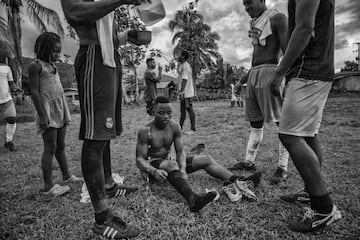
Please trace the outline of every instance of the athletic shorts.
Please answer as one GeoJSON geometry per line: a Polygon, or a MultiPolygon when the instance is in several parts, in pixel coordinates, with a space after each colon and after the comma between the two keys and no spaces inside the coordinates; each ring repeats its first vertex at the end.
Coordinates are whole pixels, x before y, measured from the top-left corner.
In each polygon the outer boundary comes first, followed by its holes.
{"type": "Polygon", "coordinates": [[[245,94],[246,95],[245,102],[245,112],[247,121],[263,121],[266,123],[275,122],[279,122],[280,118],[281,108],[281,100],[279,97],[275,97],[271,92],[271,82],[275,72],[277,66],[272,64],[263,64],[251,68],[245,94]]]}
{"type": "Polygon", "coordinates": [[[184,99],[180,101],[181,109],[185,109],[183,108],[187,109],[191,108],[193,104],[193,102],[192,98],[184,98],[184,99]]]}
{"type": "Polygon", "coordinates": [[[113,68],[103,65],[101,50],[99,45],[81,45],[76,57],[74,65],[78,86],[81,114],[81,118],[79,140],[97,140],[101,141],[113,139],[122,132],[121,116],[121,105],[122,99],[121,78],[122,74],[121,69],[121,64],[118,55],[115,50],[115,59],[117,67],[113,68]]]}
{"type": "MultiPolygon", "coordinates": [[[[194,156],[192,155],[188,155],[190,156],[186,156],[186,173],[191,173],[195,171],[192,167],[193,160],[194,156]]],[[[161,163],[169,159],[154,159],[156,160],[152,160],[150,163],[152,166],[158,169],[160,169],[160,167],[161,163]]]]}
{"type": "Polygon", "coordinates": [[[2,115],[6,118],[12,117],[16,117],[16,110],[15,105],[13,101],[14,100],[8,100],[10,101],[0,104],[0,114],[4,114],[2,115]]]}
{"type": "Polygon", "coordinates": [[[296,136],[305,137],[313,137],[318,134],[326,101],[332,85],[332,82],[328,82],[315,80],[309,80],[298,78],[293,78],[288,82],[285,92],[285,96],[280,120],[279,133],[296,136]]]}

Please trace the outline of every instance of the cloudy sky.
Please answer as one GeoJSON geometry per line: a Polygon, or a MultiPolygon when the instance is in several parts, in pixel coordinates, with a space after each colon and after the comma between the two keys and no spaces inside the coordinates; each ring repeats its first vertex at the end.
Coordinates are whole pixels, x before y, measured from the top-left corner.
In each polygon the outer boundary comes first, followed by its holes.
{"type": "MultiPolygon", "coordinates": [[[[241,66],[250,67],[252,47],[247,36],[249,17],[245,11],[241,0],[225,0],[221,1],[215,0],[199,0],[198,10],[205,18],[205,22],[211,26],[213,31],[218,32],[222,39],[218,42],[219,50],[226,62],[241,66]]],[[[357,53],[353,53],[358,47],[353,43],[360,42],[360,0],[336,0],[335,24],[336,28],[335,65],[336,69],[342,68],[344,60],[354,60],[357,53]]],[[[173,46],[171,42],[173,33],[169,32],[168,25],[169,20],[173,18],[175,12],[187,6],[189,0],[163,0],[167,15],[165,19],[149,28],[153,33],[152,42],[148,49],[155,48],[161,49],[167,58],[171,60],[173,46]]],[[[23,55],[30,57],[34,57],[33,48],[35,40],[39,33],[29,20],[25,16],[23,27],[23,55]]],[[[74,58],[78,47],[72,39],[65,38],[63,42],[63,54],[67,54],[71,56],[71,60],[74,58]]],[[[265,0],[269,8],[276,8],[287,15],[287,0],[265,0]]],[[[37,1],[45,6],[53,9],[59,13],[62,19],[64,18],[59,0],[39,0],[37,1]]],[[[166,64],[166,60],[161,60],[162,64],[166,64]]]]}

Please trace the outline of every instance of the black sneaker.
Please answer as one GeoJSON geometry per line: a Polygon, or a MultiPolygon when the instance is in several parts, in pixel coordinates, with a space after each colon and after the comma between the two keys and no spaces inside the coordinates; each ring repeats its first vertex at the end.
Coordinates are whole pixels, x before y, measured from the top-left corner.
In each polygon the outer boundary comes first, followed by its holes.
{"type": "Polygon", "coordinates": [[[104,224],[97,224],[95,221],[93,228],[93,232],[102,236],[106,238],[107,239],[124,239],[133,238],[139,235],[140,233],[140,229],[135,226],[126,224],[123,220],[118,217],[114,216],[112,218],[104,222],[104,224]]]}
{"type": "Polygon", "coordinates": [[[260,183],[262,175],[262,172],[260,171],[257,172],[249,176],[242,179],[240,180],[245,181],[249,181],[253,182],[254,187],[256,188],[260,183]]]}
{"type": "Polygon", "coordinates": [[[243,170],[252,171],[256,171],[256,167],[254,163],[244,162],[240,162],[236,164],[229,168],[227,169],[232,170],[243,170]]]}
{"type": "Polygon", "coordinates": [[[304,189],[296,193],[284,195],[280,196],[279,198],[284,201],[289,202],[295,202],[297,201],[303,203],[309,203],[310,201],[310,197],[308,193],[307,193],[304,189]]]}
{"type": "Polygon", "coordinates": [[[315,231],[332,223],[342,218],[341,213],[334,204],[331,213],[327,214],[322,214],[315,211],[310,208],[305,208],[306,211],[302,220],[297,222],[290,223],[288,226],[292,231],[301,232],[310,232],[315,231]]]}
{"type": "Polygon", "coordinates": [[[139,189],[136,187],[128,187],[121,185],[115,184],[115,185],[108,189],[106,189],[106,194],[108,198],[115,198],[130,194],[130,193],[135,192],[139,189]]]}
{"type": "Polygon", "coordinates": [[[7,141],[9,142],[5,142],[4,147],[6,148],[11,152],[15,151],[16,150],[14,145],[12,141],[7,141]]]}
{"type": "Polygon", "coordinates": [[[278,167],[274,174],[273,175],[270,180],[271,184],[276,184],[280,183],[280,182],[285,180],[287,177],[287,171],[279,167],[278,167]]]}
{"type": "Polygon", "coordinates": [[[215,191],[214,193],[213,191],[201,196],[197,196],[194,200],[192,205],[190,207],[190,211],[193,212],[197,212],[207,205],[209,203],[213,201],[217,195],[215,191]]]}

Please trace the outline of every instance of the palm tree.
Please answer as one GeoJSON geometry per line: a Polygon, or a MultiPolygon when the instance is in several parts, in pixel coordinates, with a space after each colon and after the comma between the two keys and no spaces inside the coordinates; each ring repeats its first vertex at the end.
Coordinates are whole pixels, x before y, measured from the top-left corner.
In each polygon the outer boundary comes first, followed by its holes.
{"type": "Polygon", "coordinates": [[[202,69],[211,68],[216,68],[216,61],[220,56],[217,43],[220,39],[219,34],[211,31],[211,28],[208,24],[204,23],[203,16],[196,11],[190,2],[189,6],[182,10],[177,11],[173,20],[169,21],[169,27],[171,31],[177,30],[172,39],[172,43],[176,45],[173,52],[175,58],[183,50],[187,50],[190,54],[189,64],[192,66],[193,72],[194,85],[196,83],[197,76],[202,69]]]}
{"type": "Polygon", "coordinates": [[[20,80],[21,72],[22,55],[21,42],[22,33],[21,29],[22,13],[20,9],[24,7],[29,18],[36,26],[41,33],[47,31],[47,26],[51,25],[62,38],[64,35],[64,31],[61,24],[60,18],[56,12],[42,5],[35,0],[0,0],[0,40],[7,45],[10,52],[9,55],[9,62],[14,72],[15,78],[14,76],[15,81],[20,80]]]}

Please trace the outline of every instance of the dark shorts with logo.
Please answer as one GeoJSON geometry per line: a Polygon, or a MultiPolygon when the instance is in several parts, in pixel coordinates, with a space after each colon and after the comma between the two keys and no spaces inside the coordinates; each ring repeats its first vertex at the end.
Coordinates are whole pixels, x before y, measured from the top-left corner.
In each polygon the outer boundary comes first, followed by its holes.
{"type": "Polygon", "coordinates": [[[118,135],[120,135],[122,130],[121,117],[121,102],[122,98],[121,81],[122,72],[121,65],[118,55],[115,55],[115,60],[117,64],[116,68],[104,66],[100,46],[98,45],[81,45],[75,60],[74,66],[78,85],[79,97],[81,113],[81,118],[79,140],[98,140],[100,141],[113,139],[118,135]]]}

